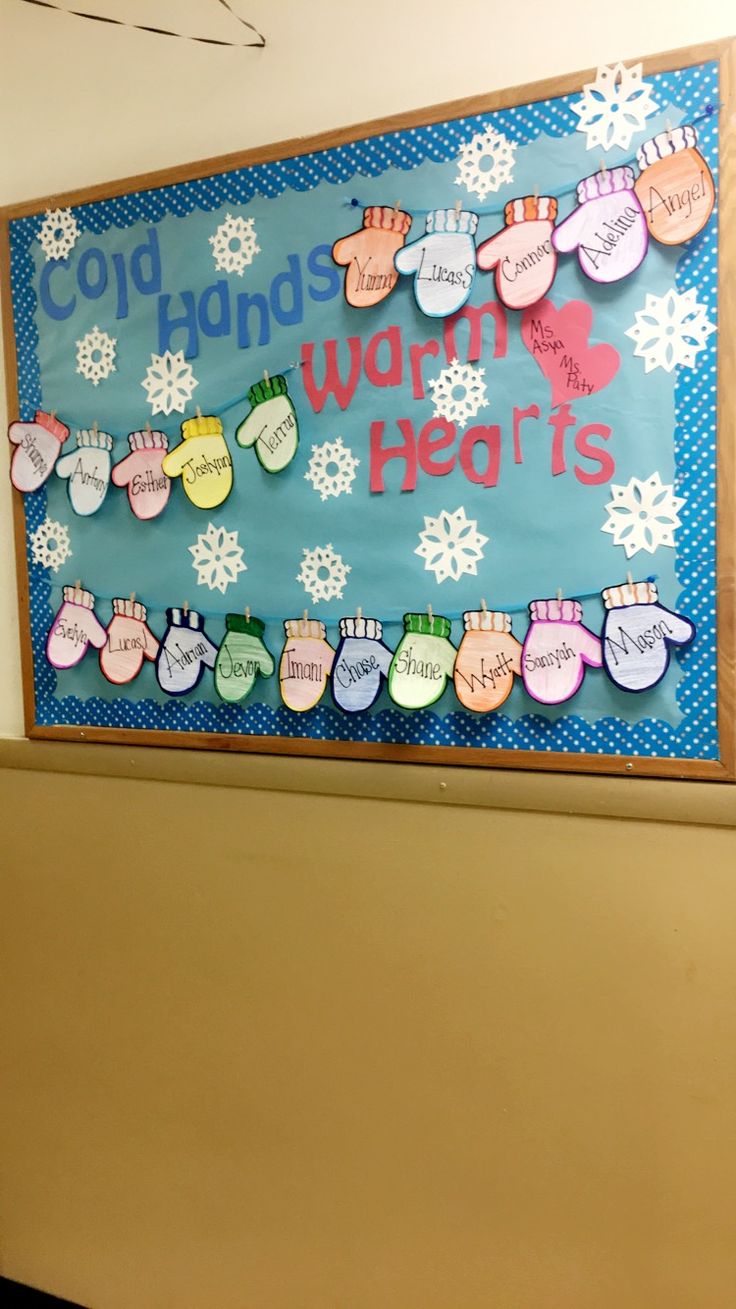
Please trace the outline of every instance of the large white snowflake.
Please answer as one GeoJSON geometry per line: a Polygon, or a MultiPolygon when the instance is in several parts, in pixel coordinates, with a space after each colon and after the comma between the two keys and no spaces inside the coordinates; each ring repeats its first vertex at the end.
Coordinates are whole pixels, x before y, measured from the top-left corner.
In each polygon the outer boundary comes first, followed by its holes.
{"type": "Polygon", "coordinates": [[[72,250],[80,234],[76,219],[69,208],[63,209],[46,210],[44,219],[38,233],[38,239],[43,249],[47,261],[64,259],[72,250]]]}
{"type": "Polygon", "coordinates": [[[191,367],[185,360],[183,350],[174,353],[167,351],[161,356],[151,353],[151,364],[141,385],[147,392],[153,414],[160,413],[168,415],[175,411],[183,413],[194,389],[198,384],[191,367]]]}
{"type": "Polygon", "coordinates": [[[97,386],[100,380],[104,380],[115,370],[116,338],[112,338],[107,332],[100,330],[96,325],[84,337],[76,341],[77,372],[97,386]]]}
{"type": "Polygon", "coordinates": [[[46,517],[31,535],[32,556],[34,562],[51,569],[56,574],[72,553],[68,528],[64,525],[46,517]]]}
{"type": "Polygon", "coordinates": [[[482,379],[486,370],[468,364],[462,365],[454,358],[449,367],[443,370],[437,379],[430,379],[428,383],[435,404],[434,417],[445,417],[448,421],[457,423],[460,428],[464,428],[469,418],[476,416],[480,408],[487,407],[486,386],[482,379]]]}
{"type": "Polygon", "coordinates": [[[224,222],[219,225],[214,235],[208,238],[211,245],[216,269],[228,272],[236,272],[240,277],[256,255],[261,249],[257,244],[257,236],[252,218],[234,217],[227,212],[224,222]]]}
{"type": "Polygon", "coordinates": [[[347,574],[352,570],[333,549],[330,543],[323,547],[316,547],[312,550],[304,549],[300,571],[296,578],[315,603],[321,600],[341,599],[347,580],[347,574]]]}
{"type": "Polygon", "coordinates": [[[512,182],[516,145],[490,126],[475,135],[460,150],[458,158],[459,173],[455,181],[457,186],[463,186],[483,200],[489,192],[497,192],[503,184],[512,182]]]}
{"type": "Polygon", "coordinates": [[[464,574],[477,575],[477,564],[483,557],[483,547],[489,538],[477,531],[477,522],[467,518],[464,506],[453,512],[444,510],[436,517],[424,516],[425,529],[419,533],[420,545],[414,552],[425,559],[425,570],[434,572],[438,583],[448,579],[458,581],[464,574]]]}
{"type": "Polygon", "coordinates": [[[708,336],[717,329],[708,319],[705,307],[696,301],[696,287],[680,293],[672,288],[664,296],[647,293],[644,309],[636,312],[635,323],[624,333],[636,342],[635,356],[644,358],[646,374],[659,366],[669,373],[678,365],[694,366],[697,354],[705,347],[708,336]]]}
{"type": "Polygon", "coordinates": [[[569,106],[580,119],[576,129],[586,134],[586,149],[599,148],[607,150],[614,146],[628,148],[635,133],[644,130],[647,118],[659,108],[651,94],[650,85],[642,80],[642,63],[627,68],[621,61],[609,66],[603,66],[598,69],[595,82],[584,84],[582,99],[569,106]]]}
{"type": "Polygon", "coordinates": [[[320,494],[323,502],[329,497],[337,497],[343,493],[352,494],[352,486],[360,460],[354,457],[351,450],[344,446],[341,436],[333,442],[326,441],[321,445],[313,445],[307,471],[304,476],[320,494]]]}
{"type": "Polygon", "coordinates": [[[237,580],[238,574],[248,569],[243,559],[243,550],[238,544],[238,531],[228,532],[223,526],[217,527],[210,521],[206,531],[198,536],[195,545],[188,547],[189,551],[193,556],[193,568],[198,572],[197,585],[206,585],[211,591],[216,589],[224,594],[228,586],[237,580]]]}
{"type": "Polygon", "coordinates": [[[642,550],[652,554],[661,546],[675,547],[674,530],[682,524],[678,512],[686,500],[673,494],[673,487],[662,483],[659,473],[655,472],[648,479],[642,480],[632,477],[626,486],[611,484],[612,499],[605,506],[610,516],[600,530],[613,536],[615,545],[623,545],[627,559],[642,550]]]}

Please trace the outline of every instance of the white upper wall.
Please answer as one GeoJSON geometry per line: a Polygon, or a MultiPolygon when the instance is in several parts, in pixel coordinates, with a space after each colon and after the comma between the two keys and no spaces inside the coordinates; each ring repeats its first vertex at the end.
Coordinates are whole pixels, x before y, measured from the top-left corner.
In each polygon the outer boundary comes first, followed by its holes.
{"type": "MultiPolygon", "coordinates": [[[[233,7],[267,36],[266,50],[234,50],[169,39],[80,19],[14,0],[0,0],[0,47],[3,57],[3,93],[0,99],[0,204],[8,203],[318,131],[510,85],[733,34],[736,24],[734,0],[619,0],[615,6],[584,0],[555,4],[547,0],[459,0],[232,0],[233,7]]],[[[23,734],[7,442],[0,445],[0,735],[23,734]]],[[[213,0],[88,0],[88,11],[225,39],[242,39],[247,33],[213,0]]]]}

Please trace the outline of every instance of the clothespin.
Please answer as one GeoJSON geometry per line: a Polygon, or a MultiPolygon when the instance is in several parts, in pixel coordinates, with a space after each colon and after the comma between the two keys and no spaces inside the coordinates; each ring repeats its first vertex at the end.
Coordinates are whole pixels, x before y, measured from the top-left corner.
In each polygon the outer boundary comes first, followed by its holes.
{"type": "Polygon", "coordinates": [[[356,611],[356,616],[358,620],[362,619],[363,613],[362,607],[361,606],[357,606],[356,611]]]}
{"type": "Polygon", "coordinates": [[[607,178],[607,170],[604,158],[602,156],[600,162],[600,169],[604,183],[607,178]]]}
{"type": "Polygon", "coordinates": [[[81,580],[76,578],[74,586],[76,592],[79,592],[82,588],[81,580]]]}
{"type": "Polygon", "coordinates": [[[245,612],[245,618],[248,623],[250,621],[251,615],[250,607],[246,604],[244,614],[245,612]]]}
{"type": "Polygon", "coordinates": [[[427,613],[430,623],[433,621],[433,612],[431,604],[427,604],[427,613]]]}
{"type": "Polygon", "coordinates": [[[131,591],[129,595],[129,599],[131,603],[134,603],[136,598],[136,593],[135,591],[131,591]]]}
{"type": "Polygon", "coordinates": [[[487,604],[485,599],[481,597],[481,609],[483,613],[487,612],[487,604]]]}
{"type": "Polygon", "coordinates": [[[671,121],[668,117],[666,120],[666,130],[668,141],[671,145],[672,135],[672,128],[671,121]]]}
{"type": "Polygon", "coordinates": [[[182,607],[182,611],[185,618],[188,614],[189,610],[189,604],[188,600],[185,600],[182,607]]]}
{"type": "Polygon", "coordinates": [[[96,419],[95,419],[92,426],[92,430],[95,435],[96,436],[98,432],[98,423],[96,419]]]}
{"type": "Polygon", "coordinates": [[[196,408],[196,417],[199,419],[203,418],[202,417],[202,413],[201,409],[199,405],[197,405],[196,408]]]}
{"type": "Polygon", "coordinates": [[[395,214],[399,211],[401,202],[400,200],[396,200],[394,207],[394,214],[395,214]]]}
{"type": "Polygon", "coordinates": [[[632,572],[629,570],[627,573],[627,582],[630,588],[633,590],[634,584],[632,572]]]}
{"type": "Polygon", "coordinates": [[[267,385],[268,384],[270,379],[268,370],[264,369],[263,374],[264,381],[267,385]]]}
{"type": "Polygon", "coordinates": [[[308,622],[308,610],[306,607],[303,612],[303,620],[305,624],[308,622]]]}
{"type": "Polygon", "coordinates": [[[557,591],[556,596],[558,603],[561,603],[563,598],[563,592],[561,588],[558,588],[557,591]]]}
{"type": "Polygon", "coordinates": [[[456,221],[458,219],[462,208],[462,203],[461,199],[457,199],[455,203],[454,209],[456,221]]]}
{"type": "Polygon", "coordinates": [[[533,193],[535,203],[537,202],[539,197],[539,192],[538,185],[539,184],[535,183],[533,193]]]}
{"type": "Polygon", "coordinates": [[[150,422],[147,418],[145,425],[145,429],[146,433],[150,434],[152,430],[150,422]]]}

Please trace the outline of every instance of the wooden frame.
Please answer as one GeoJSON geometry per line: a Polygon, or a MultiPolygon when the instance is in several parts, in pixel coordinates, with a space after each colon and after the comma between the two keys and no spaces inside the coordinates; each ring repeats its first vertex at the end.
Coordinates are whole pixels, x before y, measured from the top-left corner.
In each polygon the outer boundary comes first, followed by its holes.
{"type": "MultiPolygon", "coordinates": [[[[464,748],[446,747],[321,741],[275,737],[220,736],[214,733],[36,725],[23,498],[15,491],[13,501],[25,724],[29,738],[63,741],[84,741],[252,752],[418,762],[675,778],[691,778],[732,782],[736,779],[736,746],[734,558],[736,528],[734,495],[736,390],[736,301],[735,278],[719,276],[718,398],[719,478],[717,518],[718,582],[718,714],[721,757],[718,761],[464,748]]],[[[151,189],[288,156],[299,156],[379,134],[507,108],[574,92],[595,77],[595,70],[586,70],[481,96],[446,103],[305,138],[285,141],[251,150],[7,206],[0,210],[0,277],[3,287],[2,314],[8,411],[14,415],[18,409],[16,354],[10,286],[9,221],[57,206],[72,206],[118,196],[132,190],[151,189]]],[[[727,39],[642,58],[644,74],[655,74],[715,60],[719,61],[721,96],[719,115],[720,165],[720,269],[736,269],[736,93],[736,41],[727,39]]]]}

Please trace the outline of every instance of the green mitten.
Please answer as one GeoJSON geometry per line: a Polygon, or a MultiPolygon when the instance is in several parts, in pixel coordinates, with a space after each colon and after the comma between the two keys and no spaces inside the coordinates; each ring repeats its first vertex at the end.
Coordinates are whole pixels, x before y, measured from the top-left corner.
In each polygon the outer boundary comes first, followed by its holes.
{"type": "Polygon", "coordinates": [[[286,379],[281,375],[265,378],[251,387],[248,394],[251,411],[236,430],[236,441],[243,447],[255,446],[256,455],[263,468],[270,473],[279,473],[293,460],[298,444],[298,424],[295,410],[288,393],[286,379]]]}
{"type": "Polygon", "coordinates": [[[274,660],[263,642],[264,623],[260,619],[232,613],[226,615],[226,635],[219,649],[214,669],[215,690],[225,703],[236,703],[245,699],[253,688],[257,674],[267,678],[274,673],[274,660]]]}
{"type": "Polygon", "coordinates": [[[417,709],[427,707],[440,698],[453,671],[457,652],[449,640],[451,621],[444,617],[418,613],[404,615],[404,635],[393,657],[388,676],[388,691],[393,701],[405,709],[417,709]]]}

